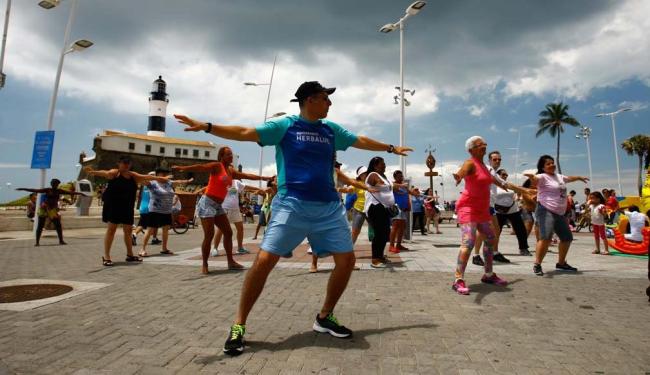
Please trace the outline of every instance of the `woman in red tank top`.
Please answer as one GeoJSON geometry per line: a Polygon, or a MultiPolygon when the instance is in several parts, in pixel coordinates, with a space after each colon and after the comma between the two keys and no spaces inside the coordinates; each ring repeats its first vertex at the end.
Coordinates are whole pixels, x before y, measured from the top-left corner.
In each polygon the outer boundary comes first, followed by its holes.
{"type": "Polygon", "coordinates": [[[208,172],[210,175],[207,187],[197,206],[204,234],[201,250],[202,254],[202,264],[201,273],[208,274],[208,259],[216,225],[223,235],[228,264],[228,269],[243,269],[243,266],[234,260],[232,252],[232,230],[225,211],[221,206],[229,187],[234,179],[264,180],[269,181],[273,177],[265,177],[239,172],[232,166],[233,156],[232,150],[228,147],[222,147],[218,152],[217,161],[187,166],[172,166],[172,170],[183,172],[208,172]]]}

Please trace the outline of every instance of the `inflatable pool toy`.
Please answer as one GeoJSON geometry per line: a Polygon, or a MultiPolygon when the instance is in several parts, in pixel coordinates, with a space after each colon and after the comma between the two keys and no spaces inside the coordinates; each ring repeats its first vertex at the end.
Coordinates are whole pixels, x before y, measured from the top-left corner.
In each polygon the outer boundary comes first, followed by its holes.
{"type": "Polygon", "coordinates": [[[608,240],[608,245],[622,253],[633,255],[644,255],[648,254],[648,249],[650,242],[650,227],[644,227],[642,230],[643,239],[642,243],[638,243],[627,241],[622,233],[618,229],[614,229],[614,240],[608,240]]]}

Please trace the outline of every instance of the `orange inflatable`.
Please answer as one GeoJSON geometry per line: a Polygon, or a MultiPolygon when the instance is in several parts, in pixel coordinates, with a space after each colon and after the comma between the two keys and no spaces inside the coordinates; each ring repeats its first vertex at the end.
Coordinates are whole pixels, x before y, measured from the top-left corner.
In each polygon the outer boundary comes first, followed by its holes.
{"type": "Polygon", "coordinates": [[[617,229],[613,229],[615,237],[614,236],[614,241],[608,239],[609,246],[610,246],[619,251],[626,254],[637,255],[644,255],[648,254],[648,247],[650,243],[650,227],[644,227],[642,230],[643,239],[643,243],[638,243],[627,241],[622,233],[617,229]]]}

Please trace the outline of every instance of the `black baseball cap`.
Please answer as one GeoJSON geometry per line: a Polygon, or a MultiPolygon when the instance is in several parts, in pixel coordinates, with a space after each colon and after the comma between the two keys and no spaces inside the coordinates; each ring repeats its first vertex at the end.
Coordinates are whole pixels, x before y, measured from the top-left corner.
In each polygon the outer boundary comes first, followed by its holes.
{"type": "Polygon", "coordinates": [[[290,102],[300,102],[305,99],[313,95],[323,92],[327,93],[329,95],[333,94],[336,88],[326,88],[322,86],[319,82],[315,81],[309,81],[301,84],[297,90],[295,94],[296,99],[291,99],[290,102]]]}

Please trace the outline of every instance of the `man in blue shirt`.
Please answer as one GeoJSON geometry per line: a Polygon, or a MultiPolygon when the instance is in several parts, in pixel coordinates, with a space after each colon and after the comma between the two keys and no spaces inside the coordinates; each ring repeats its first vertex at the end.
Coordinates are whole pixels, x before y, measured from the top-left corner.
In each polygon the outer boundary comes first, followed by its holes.
{"type": "Polygon", "coordinates": [[[291,257],[293,251],[304,239],[308,239],[314,253],[320,257],[332,255],[336,266],[331,274],[324,303],[312,326],[314,330],[342,338],[351,337],[352,331],[339,324],[333,313],[334,307],[345,290],[355,263],[351,234],[343,206],[336,191],[333,177],[335,152],[350,147],[405,155],[411,148],[394,146],[353,134],[335,123],[325,119],[332,103],[329,98],[336,88],[326,88],[316,81],[302,83],[291,101],[299,104],[301,114],[270,120],[256,128],[220,125],[195,120],[183,115],[173,115],[186,126],[185,131],[204,131],[219,137],[234,140],[256,142],[262,146],[275,146],[278,184],[278,192],[271,206],[272,215],[258,254],[244,281],[237,315],[224,347],[224,352],[231,355],[242,354],[244,347],[245,324],[249,313],[262,290],[269,274],[281,257],[291,257]]]}

